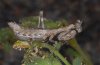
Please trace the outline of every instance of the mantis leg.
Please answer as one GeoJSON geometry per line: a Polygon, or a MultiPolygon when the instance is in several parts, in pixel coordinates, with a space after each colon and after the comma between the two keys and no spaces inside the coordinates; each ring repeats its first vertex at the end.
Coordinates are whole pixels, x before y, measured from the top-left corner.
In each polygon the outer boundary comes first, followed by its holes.
{"type": "Polygon", "coordinates": [[[43,12],[44,11],[40,11],[39,17],[38,28],[40,29],[44,29],[45,28],[44,23],[43,12]]]}

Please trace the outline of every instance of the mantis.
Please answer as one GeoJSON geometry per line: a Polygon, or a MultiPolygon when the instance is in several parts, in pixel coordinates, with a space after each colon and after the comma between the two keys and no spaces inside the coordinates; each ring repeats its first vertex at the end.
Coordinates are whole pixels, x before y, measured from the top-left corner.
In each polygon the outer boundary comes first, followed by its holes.
{"type": "Polygon", "coordinates": [[[39,40],[46,41],[48,37],[48,41],[54,42],[55,41],[54,38],[56,38],[56,40],[61,41],[66,41],[75,37],[76,34],[81,32],[82,30],[81,26],[82,22],[80,20],[76,20],[78,21],[74,24],[71,24],[67,26],[61,28],[55,29],[45,29],[44,22],[45,17],[44,19],[43,16],[43,11],[40,11],[39,17],[39,21],[38,24],[37,29],[31,28],[33,29],[26,29],[23,27],[22,27],[18,24],[14,22],[10,22],[8,23],[9,27],[13,30],[14,34],[16,35],[18,39],[23,40],[34,40],[32,41],[39,40]]]}

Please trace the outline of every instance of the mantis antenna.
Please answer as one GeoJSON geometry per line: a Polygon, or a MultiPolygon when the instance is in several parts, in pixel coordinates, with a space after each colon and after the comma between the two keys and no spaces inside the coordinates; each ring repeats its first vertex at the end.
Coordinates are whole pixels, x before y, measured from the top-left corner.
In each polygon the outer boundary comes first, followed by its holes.
{"type": "Polygon", "coordinates": [[[44,23],[43,12],[44,11],[40,11],[39,16],[38,27],[40,29],[44,29],[45,28],[44,23]]]}

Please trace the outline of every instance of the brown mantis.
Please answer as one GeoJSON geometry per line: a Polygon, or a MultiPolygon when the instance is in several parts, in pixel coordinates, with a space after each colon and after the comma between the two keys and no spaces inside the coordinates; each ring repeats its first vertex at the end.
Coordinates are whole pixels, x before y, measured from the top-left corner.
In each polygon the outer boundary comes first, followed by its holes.
{"type": "Polygon", "coordinates": [[[62,28],[54,29],[43,29],[45,28],[43,20],[44,20],[43,15],[43,11],[40,11],[39,20],[38,26],[37,27],[39,28],[35,29],[34,28],[30,29],[26,29],[23,27],[22,27],[16,23],[14,22],[10,22],[8,23],[9,27],[13,30],[16,36],[21,40],[30,40],[30,39],[34,41],[36,40],[40,40],[45,41],[48,37],[49,39],[49,41],[54,41],[54,38],[55,36],[58,41],[66,41],[70,39],[74,38],[78,31],[78,33],[80,33],[82,29],[81,26],[82,22],[80,20],[76,20],[78,21],[74,24],[71,24],[62,28]]]}

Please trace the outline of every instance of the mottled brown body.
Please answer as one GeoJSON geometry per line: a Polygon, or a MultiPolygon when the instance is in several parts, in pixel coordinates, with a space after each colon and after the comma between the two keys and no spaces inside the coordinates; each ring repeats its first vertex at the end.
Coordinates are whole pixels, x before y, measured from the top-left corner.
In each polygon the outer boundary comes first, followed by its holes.
{"type": "Polygon", "coordinates": [[[44,40],[45,41],[49,36],[49,40],[53,40],[53,39],[57,34],[57,40],[61,41],[65,41],[75,37],[76,33],[79,32],[77,33],[81,32],[81,22],[79,21],[75,24],[71,24],[68,26],[62,27],[64,28],[53,29],[49,30],[51,29],[25,29],[25,28],[20,26],[16,23],[12,22],[9,22],[8,24],[14,32],[15,34],[18,38],[18,39],[23,40],[30,40],[30,39],[34,41],[35,40],[44,40]]]}

